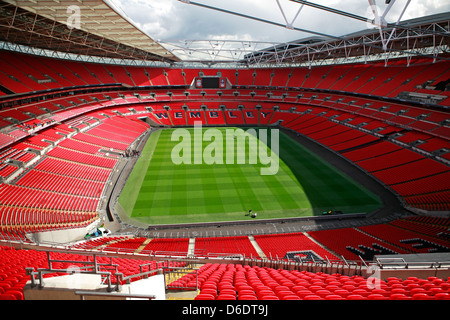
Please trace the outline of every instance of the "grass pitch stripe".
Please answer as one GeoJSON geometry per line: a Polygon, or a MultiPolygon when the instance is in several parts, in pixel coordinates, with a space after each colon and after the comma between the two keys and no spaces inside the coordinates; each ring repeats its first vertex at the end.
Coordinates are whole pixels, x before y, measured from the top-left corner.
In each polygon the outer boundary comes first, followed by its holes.
{"type": "MultiPolygon", "coordinates": [[[[244,215],[251,209],[258,212],[258,218],[278,218],[316,215],[327,209],[341,210],[345,212],[371,212],[381,205],[381,201],[376,196],[295,141],[281,132],[279,138],[279,171],[274,175],[260,175],[261,163],[251,164],[174,164],[171,159],[171,151],[178,142],[170,140],[174,129],[164,129],[151,134],[141,158],[136,165],[119,199],[122,206],[131,218],[149,224],[162,224],[243,220],[252,219],[244,215]]],[[[229,128],[219,128],[225,137],[225,131],[229,128]]],[[[207,147],[208,142],[203,142],[202,151],[207,147]]],[[[237,158],[237,150],[233,149],[234,155],[237,158]]],[[[226,150],[224,142],[224,152],[232,152],[226,150]]],[[[248,151],[248,141],[245,149],[248,151]]]]}

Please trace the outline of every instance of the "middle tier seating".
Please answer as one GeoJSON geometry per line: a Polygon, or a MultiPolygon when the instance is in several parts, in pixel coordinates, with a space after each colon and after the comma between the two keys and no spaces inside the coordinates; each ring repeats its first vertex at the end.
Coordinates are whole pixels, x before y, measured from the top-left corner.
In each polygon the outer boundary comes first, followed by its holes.
{"type": "Polygon", "coordinates": [[[247,258],[302,261],[317,261],[324,260],[335,261],[344,258],[351,261],[360,261],[360,257],[366,261],[373,261],[375,255],[441,252],[448,252],[450,248],[447,229],[450,224],[450,218],[440,218],[411,216],[394,220],[390,222],[351,228],[341,228],[295,233],[255,235],[253,243],[248,236],[210,237],[190,239],[186,238],[157,238],[153,239],[116,237],[97,238],[75,245],[76,248],[94,248],[101,250],[102,244],[108,246],[109,250],[116,251],[134,252],[146,255],[167,256],[183,256],[194,255],[198,257],[230,257],[243,256],[247,258]]]}

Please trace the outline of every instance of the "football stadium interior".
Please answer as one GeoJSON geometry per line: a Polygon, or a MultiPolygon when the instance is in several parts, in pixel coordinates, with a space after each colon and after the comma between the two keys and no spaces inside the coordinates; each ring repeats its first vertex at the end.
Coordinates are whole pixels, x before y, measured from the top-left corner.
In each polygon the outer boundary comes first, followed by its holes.
{"type": "MultiPolygon", "coordinates": [[[[307,38],[228,56],[229,49],[211,51],[202,41],[169,48],[142,31],[108,0],[60,1],[1,0],[0,13],[0,300],[113,299],[197,300],[450,300],[450,49],[450,16],[448,12],[388,24],[337,37],[313,33],[307,38]],[[279,139],[278,153],[268,141],[265,150],[277,155],[277,174],[259,175],[260,164],[173,164],[174,132],[194,136],[198,127],[218,135],[245,132],[268,132],[279,139]],[[198,58],[187,58],[194,50],[198,58]]],[[[310,6],[355,20],[362,17],[306,1],[291,1],[301,6],[310,6]]],[[[208,6],[183,0],[185,6],[208,6]]],[[[205,137],[199,153],[208,151],[205,137]]],[[[236,15],[219,8],[203,8],[236,15]]]]}

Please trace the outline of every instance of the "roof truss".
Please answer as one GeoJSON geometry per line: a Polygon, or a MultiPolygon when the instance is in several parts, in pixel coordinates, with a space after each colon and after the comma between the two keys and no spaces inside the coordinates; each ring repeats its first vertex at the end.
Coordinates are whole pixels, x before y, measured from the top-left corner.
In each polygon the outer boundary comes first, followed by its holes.
{"type": "Polygon", "coordinates": [[[368,60],[375,55],[382,57],[387,61],[392,57],[396,57],[403,56],[409,59],[414,56],[420,56],[433,57],[433,59],[447,59],[447,54],[450,53],[450,35],[448,31],[450,28],[450,20],[442,21],[417,25],[413,29],[391,28],[385,28],[382,30],[356,34],[347,36],[341,40],[331,40],[314,43],[292,43],[270,48],[249,54],[245,58],[248,64],[282,63],[280,62],[303,63],[312,64],[318,60],[341,59],[341,58],[348,59],[358,57],[364,60],[368,60]]]}
{"type": "Polygon", "coordinates": [[[179,61],[176,57],[137,28],[131,23],[117,13],[102,0],[77,1],[73,0],[61,1],[31,1],[25,0],[9,1],[0,1],[0,40],[4,41],[43,49],[87,55],[124,59],[135,59],[165,61],[179,61]]]}

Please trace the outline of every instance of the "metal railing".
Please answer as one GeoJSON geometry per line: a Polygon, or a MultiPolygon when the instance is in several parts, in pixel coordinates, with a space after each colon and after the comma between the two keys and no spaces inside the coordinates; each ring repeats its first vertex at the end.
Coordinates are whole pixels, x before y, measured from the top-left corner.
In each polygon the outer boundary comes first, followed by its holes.
{"type": "Polygon", "coordinates": [[[340,260],[331,260],[326,257],[322,260],[306,259],[291,260],[275,257],[265,258],[261,259],[244,257],[244,259],[239,263],[243,264],[247,264],[251,266],[263,266],[276,269],[297,270],[302,271],[331,273],[338,273],[351,276],[354,275],[359,275],[364,276],[368,265],[361,257],[361,261],[347,261],[344,257],[340,260]]]}
{"type": "Polygon", "coordinates": [[[381,269],[409,269],[418,268],[422,269],[445,268],[450,268],[450,261],[433,261],[435,262],[427,261],[407,261],[403,258],[389,257],[385,258],[379,257],[375,260],[377,266],[381,269]]]}
{"type": "Polygon", "coordinates": [[[162,274],[164,270],[162,268],[158,269],[151,270],[150,267],[151,264],[145,264],[140,266],[140,273],[134,274],[128,276],[124,276],[123,273],[117,272],[115,275],[117,279],[115,290],[116,291],[120,291],[122,287],[122,283],[130,284],[132,279],[136,278],[145,279],[151,276],[158,274],[162,274]],[[142,271],[144,266],[147,266],[145,265],[149,265],[149,271],[142,271]]]}
{"type": "Polygon", "coordinates": [[[172,268],[164,267],[165,283],[165,288],[168,290],[199,290],[198,273],[199,268],[183,267],[178,267],[172,268]],[[183,282],[177,281],[187,275],[191,275],[196,279],[189,282],[183,282]],[[192,284],[195,283],[195,285],[192,284]]]}
{"type": "Polygon", "coordinates": [[[186,269],[186,268],[168,266],[156,269],[152,269],[152,263],[144,263],[139,266],[139,273],[133,274],[126,276],[122,273],[118,271],[119,264],[113,263],[113,256],[108,256],[104,253],[97,254],[93,253],[77,253],[86,256],[86,260],[66,260],[52,259],[51,255],[52,251],[46,251],[47,256],[48,268],[38,268],[35,272],[35,268],[29,267],[25,268],[26,275],[30,276],[32,288],[38,287],[42,289],[45,286],[44,281],[44,275],[56,273],[72,275],[75,274],[91,274],[100,275],[102,278],[101,284],[105,284],[107,292],[117,291],[118,293],[122,288],[122,283],[130,284],[135,278],[146,279],[151,276],[173,272],[173,270],[186,269]],[[56,268],[53,266],[57,263],[73,264],[73,267],[67,268],[56,268]],[[108,263],[101,263],[97,260],[98,256],[105,257],[110,259],[108,263]]]}
{"type": "Polygon", "coordinates": [[[102,283],[106,283],[107,287],[107,291],[111,292],[115,289],[111,282],[114,276],[116,279],[116,292],[119,288],[119,277],[120,273],[117,273],[117,264],[112,263],[112,256],[109,263],[99,263],[97,260],[98,254],[87,254],[87,261],[79,260],[65,260],[51,259],[51,251],[47,251],[47,259],[49,268],[38,268],[35,272],[34,268],[29,267],[25,268],[26,273],[31,279],[31,287],[33,288],[37,286],[40,288],[44,287],[44,274],[60,273],[73,274],[79,273],[82,274],[94,274],[102,276],[102,283]],[[76,266],[69,268],[58,269],[53,267],[53,263],[71,263],[80,265],[81,263],[82,267],[76,266]],[[105,270],[109,268],[112,270],[110,271],[101,271],[101,267],[105,270]],[[89,256],[93,256],[93,261],[89,261],[89,256]],[[115,270],[115,275],[111,271],[115,270]]]}
{"type": "Polygon", "coordinates": [[[85,297],[88,296],[106,297],[111,298],[121,298],[119,297],[126,298],[145,299],[152,300],[156,298],[157,297],[153,295],[135,294],[131,294],[113,293],[101,292],[81,291],[75,291],[75,294],[80,296],[80,300],[85,300],[85,297]]]}

